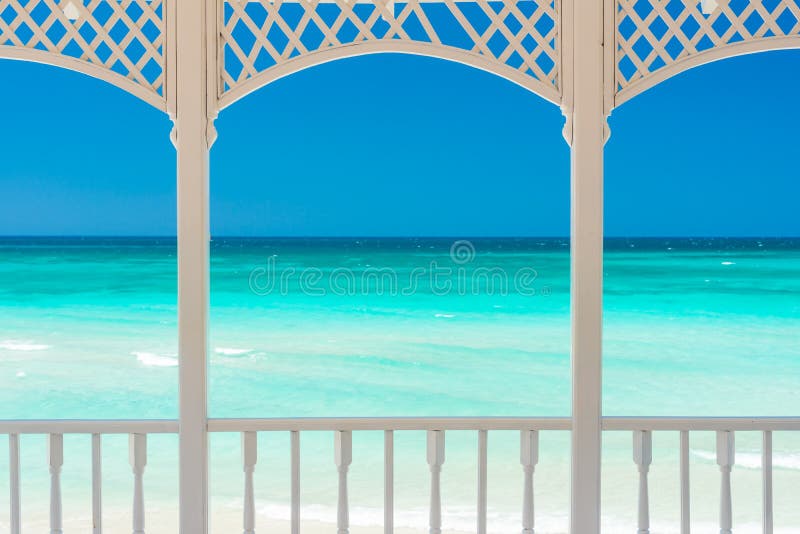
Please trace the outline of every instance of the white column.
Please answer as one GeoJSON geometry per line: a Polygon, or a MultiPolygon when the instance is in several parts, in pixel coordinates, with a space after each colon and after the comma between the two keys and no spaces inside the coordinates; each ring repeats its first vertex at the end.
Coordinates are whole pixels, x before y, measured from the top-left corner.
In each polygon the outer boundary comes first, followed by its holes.
{"type": "Polygon", "coordinates": [[[243,432],[241,435],[241,442],[243,463],[244,481],[243,534],[255,534],[254,472],[257,461],[257,432],[243,432]]]}
{"type": "Polygon", "coordinates": [[[600,530],[600,470],[602,382],[601,372],[603,305],[603,147],[605,135],[605,118],[603,92],[603,0],[572,0],[572,5],[563,24],[572,25],[571,65],[565,64],[563,69],[571,69],[571,135],[572,143],[571,166],[571,266],[572,360],[572,495],[570,518],[570,533],[575,534],[598,534],[600,530]]]}
{"type": "Polygon", "coordinates": [[[445,460],[445,436],[444,431],[428,431],[427,436],[427,459],[431,474],[431,487],[430,500],[429,523],[429,534],[441,534],[441,502],[440,477],[442,466],[445,460]]]}
{"type": "Polygon", "coordinates": [[[731,487],[731,473],[734,462],[735,455],[734,448],[734,433],[731,431],[717,431],[717,462],[721,472],[720,487],[720,534],[732,534],[732,510],[731,487]]]}
{"type": "Polygon", "coordinates": [[[179,378],[180,530],[180,534],[206,534],[208,497],[207,406],[207,346],[209,283],[209,147],[211,124],[210,102],[213,95],[209,94],[208,46],[215,44],[207,26],[209,5],[215,4],[204,0],[174,0],[175,23],[169,25],[169,31],[173,32],[175,45],[174,90],[175,129],[172,136],[177,149],[178,257],[178,280],[179,378]]]}
{"type": "Polygon", "coordinates": [[[10,490],[10,534],[21,534],[21,506],[20,483],[19,434],[9,434],[9,462],[10,490]]]}
{"type": "Polygon", "coordinates": [[[50,479],[50,534],[63,534],[62,517],[62,503],[61,482],[60,477],[63,464],[63,434],[50,434],[48,441],[48,450],[50,479]]]}
{"type": "Polygon", "coordinates": [[[129,434],[129,461],[134,477],[133,508],[133,534],[145,534],[144,498],[143,477],[147,459],[147,436],[144,434],[129,434]]]}
{"type": "Polygon", "coordinates": [[[338,495],[337,518],[337,534],[349,534],[349,507],[347,477],[349,467],[352,461],[352,433],[349,431],[336,431],[334,438],[334,449],[335,463],[338,473],[338,495]]]}
{"type": "Polygon", "coordinates": [[[524,478],[522,525],[522,534],[534,534],[535,517],[534,510],[534,488],[533,479],[535,467],[538,462],[538,458],[539,454],[538,449],[539,445],[538,432],[533,430],[521,431],[520,461],[523,468],[524,478]]]}
{"type": "Polygon", "coordinates": [[[650,534],[649,508],[648,474],[652,459],[652,435],[650,431],[633,431],[633,459],[637,466],[639,474],[638,517],[638,534],[650,534]]]}
{"type": "Polygon", "coordinates": [[[571,304],[572,339],[571,361],[572,371],[572,437],[570,530],[571,534],[598,534],[600,530],[601,414],[602,297],[603,243],[603,149],[605,134],[603,27],[603,0],[568,0],[562,20],[564,27],[564,56],[562,64],[566,79],[564,100],[567,125],[565,132],[571,142],[571,304]]]}
{"type": "Polygon", "coordinates": [[[93,527],[92,534],[102,534],[102,436],[96,433],[92,435],[92,517],[93,527]]]}

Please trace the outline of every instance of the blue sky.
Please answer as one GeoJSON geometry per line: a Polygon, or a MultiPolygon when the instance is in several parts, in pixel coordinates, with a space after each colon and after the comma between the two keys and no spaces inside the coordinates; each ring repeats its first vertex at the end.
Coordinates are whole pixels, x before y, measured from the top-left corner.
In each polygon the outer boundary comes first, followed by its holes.
{"type": "MultiPolygon", "coordinates": [[[[562,236],[569,232],[569,152],[561,136],[562,117],[556,107],[506,81],[468,67],[432,59],[398,55],[376,55],[330,63],[280,80],[225,110],[217,121],[220,137],[212,152],[212,234],[217,235],[517,235],[562,236]]],[[[800,139],[800,50],[736,58],[686,72],[617,109],[611,119],[612,137],[606,152],[606,234],[614,236],[745,235],[800,235],[798,146],[800,139]]],[[[0,235],[175,235],[175,153],[167,137],[172,124],[161,113],[110,85],[52,67],[1,60],[0,98],[4,104],[0,143],[0,235]]]]}

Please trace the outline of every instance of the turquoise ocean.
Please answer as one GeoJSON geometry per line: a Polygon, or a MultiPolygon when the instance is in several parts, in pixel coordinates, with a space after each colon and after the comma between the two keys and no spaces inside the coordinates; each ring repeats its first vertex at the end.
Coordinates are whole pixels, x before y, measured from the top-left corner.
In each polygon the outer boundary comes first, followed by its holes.
{"type": "MultiPolygon", "coordinates": [[[[569,242],[565,239],[289,238],[216,238],[212,241],[209,392],[210,417],[379,416],[569,416],[570,410],[569,242]]],[[[800,416],[800,239],[650,238],[606,240],[604,286],[604,415],[703,416],[800,416]]],[[[169,238],[19,238],[0,238],[0,419],[79,418],[177,418],[176,242],[169,238]]],[[[604,435],[603,516],[606,533],[635,531],[637,475],[628,432],[604,435]]],[[[443,474],[444,529],[475,531],[476,433],[454,432],[447,434],[447,457],[443,474]]],[[[490,532],[518,532],[522,485],[517,434],[500,431],[489,435],[490,532]]],[[[569,435],[543,431],[536,475],[537,532],[564,532],[567,528],[569,435]]],[[[336,485],[332,435],[308,432],[302,436],[302,518],[310,524],[335,529],[336,485]]],[[[382,522],[382,433],[355,433],[351,475],[352,533],[371,532],[382,522]]],[[[288,531],[289,435],[260,434],[256,489],[259,522],[275,522],[276,531],[288,531]]],[[[427,483],[423,433],[397,433],[397,526],[422,531],[426,523],[427,483]]],[[[678,532],[678,434],[655,433],[651,486],[653,532],[678,532]]],[[[800,435],[775,433],[775,532],[800,532],[800,435]]],[[[760,435],[739,432],[734,483],[735,532],[760,532],[760,435]]],[[[242,471],[237,434],[211,436],[211,517],[235,517],[241,507],[242,471]]],[[[719,486],[712,433],[692,434],[692,515],[697,532],[716,532],[719,486]]],[[[176,437],[151,435],[145,484],[148,511],[176,517],[176,437]]],[[[46,524],[48,481],[45,437],[22,437],[23,515],[31,532],[46,524]]],[[[89,437],[67,436],[64,475],[65,519],[89,516],[89,437]]],[[[128,515],[131,481],[124,435],[104,438],[104,505],[108,515],[128,515]]],[[[8,525],[7,444],[0,436],[0,532],[8,525]]],[[[241,525],[216,520],[213,532],[241,532],[241,525]]],[[[171,519],[152,523],[147,532],[172,532],[171,519]]]]}

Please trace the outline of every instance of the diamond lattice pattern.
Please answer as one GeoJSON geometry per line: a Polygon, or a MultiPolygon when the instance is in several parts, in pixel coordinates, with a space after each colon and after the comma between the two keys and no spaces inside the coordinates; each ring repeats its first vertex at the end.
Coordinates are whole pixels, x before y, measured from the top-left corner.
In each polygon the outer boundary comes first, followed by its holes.
{"type": "Polygon", "coordinates": [[[711,49],[743,42],[800,35],[800,0],[717,0],[716,5],[708,0],[706,15],[699,1],[683,0],[617,0],[616,90],[621,91],[668,65],[711,49]]]}
{"type": "Polygon", "coordinates": [[[164,84],[164,31],[163,0],[0,0],[0,46],[27,48],[75,58],[122,75],[163,98],[164,84]]]}
{"type": "Polygon", "coordinates": [[[556,0],[492,1],[483,0],[464,2],[437,0],[380,3],[338,0],[285,1],[279,0],[231,0],[224,3],[224,25],[222,31],[222,94],[260,73],[297,57],[332,48],[368,42],[397,40],[424,43],[437,47],[450,47],[489,58],[546,84],[558,89],[557,47],[558,36],[556,0]]]}

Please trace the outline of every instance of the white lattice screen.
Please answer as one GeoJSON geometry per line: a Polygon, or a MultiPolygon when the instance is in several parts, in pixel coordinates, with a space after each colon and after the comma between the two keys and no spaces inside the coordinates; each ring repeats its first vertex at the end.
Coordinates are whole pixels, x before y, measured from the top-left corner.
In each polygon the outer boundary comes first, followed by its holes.
{"type": "Polygon", "coordinates": [[[495,61],[500,67],[513,69],[558,91],[558,23],[557,4],[550,0],[496,1],[483,0],[463,2],[449,0],[376,3],[339,0],[327,1],[231,0],[224,3],[221,55],[224,61],[221,83],[221,95],[261,73],[299,57],[323,51],[370,42],[414,42],[441,49],[452,48],[495,61]]]}
{"type": "Polygon", "coordinates": [[[800,0],[721,0],[708,6],[704,14],[700,1],[674,0],[618,0],[616,6],[616,91],[622,91],[669,65],[710,50],[738,43],[800,35],[800,0]]]}
{"type": "Polygon", "coordinates": [[[0,46],[29,49],[77,59],[121,75],[164,100],[164,50],[165,32],[163,0],[34,0],[0,0],[0,46]]]}

